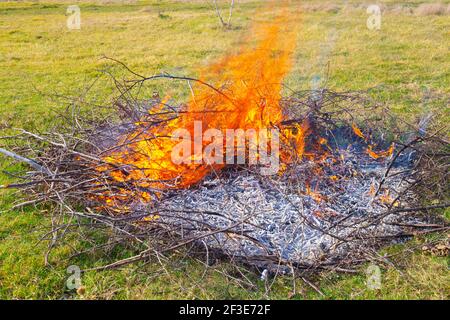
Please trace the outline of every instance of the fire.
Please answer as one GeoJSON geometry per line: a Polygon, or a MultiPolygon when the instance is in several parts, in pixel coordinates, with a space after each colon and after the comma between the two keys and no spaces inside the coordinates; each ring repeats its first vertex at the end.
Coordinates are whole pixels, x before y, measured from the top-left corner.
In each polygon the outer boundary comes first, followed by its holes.
{"type": "Polygon", "coordinates": [[[383,158],[387,158],[391,157],[394,151],[395,147],[396,146],[392,143],[390,147],[386,150],[377,152],[373,151],[373,147],[370,145],[368,146],[367,151],[368,154],[371,158],[376,159],[383,158]]]}
{"type": "MultiPolygon", "coordinates": [[[[283,174],[289,164],[305,159],[316,164],[311,170],[313,176],[323,176],[325,169],[339,161],[344,162],[345,156],[335,157],[333,149],[326,138],[320,136],[320,132],[313,132],[314,124],[307,119],[286,126],[281,102],[282,82],[292,67],[292,56],[296,47],[298,16],[295,11],[282,9],[272,21],[255,25],[245,46],[201,71],[200,81],[191,83],[191,97],[181,110],[168,112],[167,107],[170,97],[166,97],[157,105],[149,109],[147,114],[134,123],[133,129],[118,140],[116,148],[101,158],[105,164],[97,167],[97,171],[105,173],[114,180],[117,189],[100,192],[96,199],[101,201],[109,208],[125,209],[137,200],[149,204],[165,190],[186,188],[195,185],[209,174],[216,174],[225,166],[224,162],[205,162],[206,150],[214,150],[214,156],[225,159],[241,156],[242,150],[249,159],[253,153],[258,159],[263,156],[260,146],[255,146],[262,139],[259,135],[256,140],[244,141],[244,146],[238,144],[234,136],[231,145],[225,136],[207,136],[209,130],[222,133],[232,130],[277,130],[277,137],[269,133],[266,139],[271,141],[278,140],[280,148],[267,147],[266,151],[274,153],[281,162],[278,172],[283,174]],[[190,152],[175,153],[181,141],[190,152]],[[188,133],[180,137],[176,132],[181,129],[188,133]]],[[[371,137],[353,124],[352,129],[355,135],[364,141],[366,152],[373,160],[393,155],[394,145],[384,151],[374,151],[376,145],[370,144],[371,137]]],[[[319,203],[328,200],[318,192],[307,187],[306,193],[319,203]]],[[[337,174],[329,177],[330,183],[338,183],[340,178],[337,174]]]]}
{"type": "MultiPolygon", "coordinates": [[[[291,68],[292,55],[295,49],[297,34],[296,22],[298,19],[292,11],[283,10],[274,20],[254,26],[252,40],[256,40],[256,47],[248,46],[241,48],[237,54],[229,55],[201,72],[201,80],[214,86],[217,90],[205,85],[194,84],[191,98],[187,105],[186,110],[173,119],[165,119],[164,125],[157,126],[149,124],[150,119],[164,109],[164,102],[151,110],[149,114],[135,124],[136,128],[131,134],[121,137],[118,148],[103,158],[109,165],[101,166],[98,170],[107,171],[117,182],[138,184],[139,189],[151,188],[162,189],[187,187],[197,183],[208,174],[224,168],[224,164],[205,164],[200,161],[205,146],[219,141],[200,142],[203,148],[196,148],[194,138],[191,142],[194,152],[190,156],[191,163],[174,163],[171,157],[172,150],[179,141],[172,136],[174,130],[181,128],[187,129],[194,136],[194,123],[201,123],[203,132],[211,127],[223,131],[230,129],[261,129],[280,128],[282,144],[289,146],[280,153],[281,160],[287,162],[303,156],[305,145],[305,139],[309,132],[308,123],[297,124],[288,128],[282,126],[283,115],[280,103],[283,79],[291,68]]],[[[145,191],[138,195],[142,201],[150,201],[150,195],[145,191]]]]}
{"type": "MultiPolygon", "coordinates": [[[[367,153],[371,158],[376,160],[382,158],[388,158],[392,156],[395,149],[395,145],[393,142],[387,150],[377,151],[373,150],[375,146],[374,145],[368,144],[366,151],[367,153]]],[[[369,142],[369,140],[367,136],[363,134],[361,130],[356,124],[352,124],[352,129],[355,135],[356,135],[362,139],[367,143],[369,142]]]]}
{"type": "Polygon", "coordinates": [[[356,124],[352,124],[352,128],[354,133],[359,137],[365,140],[367,140],[367,139],[359,128],[359,127],[356,126],[356,124]]]}

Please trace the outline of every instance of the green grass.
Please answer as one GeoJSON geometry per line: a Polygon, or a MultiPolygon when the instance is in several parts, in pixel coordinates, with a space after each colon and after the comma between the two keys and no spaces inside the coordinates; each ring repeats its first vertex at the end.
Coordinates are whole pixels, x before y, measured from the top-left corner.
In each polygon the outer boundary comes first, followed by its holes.
{"type": "MultiPolygon", "coordinates": [[[[0,129],[9,126],[42,131],[56,119],[52,110],[61,110],[64,104],[52,98],[54,93],[78,97],[102,70],[120,71],[111,62],[100,58],[106,55],[122,61],[138,72],[148,75],[165,71],[175,74],[196,76],[201,67],[239,46],[260,4],[256,1],[246,1],[237,5],[231,30],[222,30],[209,6],[202,2],[149,1],[127,4],[80,3],[82,24],[81,30],[67,30],[65,13],[68,3],[53,1],[48,3],[0,2],[0,129]]],[[[352,1],[349,9],[338,13],[306,10],[300,18],[300,33],[294,68],[286,80],[288,87],[299,90],[310,88],[312,76],[317,75],[326,78],[326,63],[330,64],[328,86],[337,90],[356,90],[378,87],[373,93],[376,99],[389,105],[403,117],[415,118],[430,109],[440,112],[448,110],[445,99],[426,99],[430,96],[448,96],[450,88],[449,64],[450,22],[447,16],[417,16],[387,12],[383,14],[381,31],[367,30],[365,8],[357,9],[358,2],[352,1]]],[[[132,265],[119,270],[85,273],[82,279],[86,292],[82,298],[283,298],[328,298],[332,299],[391,298],[425,299],[449,298],[448,260],[423,254],[418,249],[410,256],[397,256],[393,259],[401,266],[401,271],[389,266],[383,269],[381,290],[371,291],[365,285],[364,267],[359,275],[322,274],[313,280],[326,296],[321,296],[300,280],[296,284],[296,293],[292,292],[292,280],[288,277],[278,277],[268,295],[264,284],[254,275],[247,273],[259,285],[254,289],[244,290],[218,273],[219,267],[213,268],[204,275],[201,263],[173,258],[166,274],[157,263],[145,265],[132,265]]],[[[0,298],[77,298],[76,293],[65,290],[66,268],[72,264],[87,267],[98,266],[132,254],[130,248],[117,248],[105,253],[87,254],[69,259],[74,250],[85,250],[89,245],[72,237],[54,250],[48,268],[43,263],[48,244],[38,241],[50,223],[44,209],[9,210],[18,196],[11,191],[0,191],[0,298]]],[[[104,102],[112,93],[112,84],[103,77],[86,98],[104,102]]],[[[184,85],[161,82],[154,85],[159,92],[176,97],[184,85]]],[[[2,157],[0,169],[13,171],[19,168],[2,157]]],[[[0,174],[0,185],[14,181],[9,175],[0,174]]],[[[408,246],[419,245],[427,239],[415,239],[408,246]]],[[[388,7],[399,4],[393,1],[385,1],[388,7]]],[[[421,1],[409,1],[408,5],[417,6],[421,1]]],[[[395,246],[387,252],[400,250],[395,246]]]]}

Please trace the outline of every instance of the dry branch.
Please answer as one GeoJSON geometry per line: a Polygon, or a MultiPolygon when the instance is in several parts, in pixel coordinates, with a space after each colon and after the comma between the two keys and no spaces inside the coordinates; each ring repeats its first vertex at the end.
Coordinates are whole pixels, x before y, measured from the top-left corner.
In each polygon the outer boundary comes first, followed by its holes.
{"type": "MultiPolygon", "coordinates": [[[[162,105],[159,99],[143,99],[140,94],[148,83],[157,79],[191,81],[204,86],[232,101],[225,91],[197,79],[166,74],[148,77],[137,74],[120,62],[133,77],[122,82],[114,78],[119,94],[111,105],[118,112],[111,112],[111,107],[97,110],[97,115],[83,114],[77,109],[67,113],[62,125],[40,135],[23,130],[16,136],[4,137],[10,150],[0,148],[0,153],[27,164],[36,170],[23,174],[22,180],[7,187],[20,189],[26,199],[15,206],[46,204],[53,208],[52,230],[44,237],[51,237],[50,250],[68,233],[91,229],[107,229],[112,231],[109,242],[115,244],[135,244],[141,251],[134,256],[99,267],[94,270],[115,268],[133,262],[155,258],[159,261],[163,254],[178,252],[186,248],[191,256],[206,255],[206,261],[225,258],[237,267],[243,264],[255,268],[268,269],[274,274],[320,270],[355,271],[352,266],[372,258],[364,247],[372,248],[420,233],[448,231],[448,225],[432,216],[431,211],[448,207],[448,175],[448,143],[438,134],[444,130],[429,117],[427,130],[421,125],[399,125],[388,128],[385,123],[396,123],[397,117],[369,100],[362,92],[298,91],[281,101],[285,118],[279,125],[294,129],[296,125],[307,119],[316,134],[306,140],[306,151],[316,155],[291,161],[281,176],[261,177],[253,167],[245,166],[228,167],[205,178],[203,182],[188,189],[172,189],[173,181],[114,180],[112,173],[119,172],[129,176],[138,169],[131,164],[112,165],[104,160],[105,155],[143,140],[135,131],[167,124],[184,112],[183,105],[170,101],[156,114],[151,113],[153,107],[162,105]],[[398,146],[390,159],[371,159],[365,151],[371,144],[382,150],[393,144],[398,146]],[[354,135],[351,127],[356,124],[360,126],[365,139],[354,135]],[[120,199],[117,206],[105,205],[105,199],[120,199]],[[151,202],[140,201],[143,190],[151,196],[151,202]],[[64,216],[83,221],[76,224],[64,222],[64,216]],[[136,127],[136,121],[145,123],[144,127],[136,127]],[[314,194],[314,188],[320,191],[320,195],[314,194]],[[105,110],[107,116],[99,117],[105,110]],[[325,139],[319,144],[319,136],[325,139]]],[[[106,244],[94,244],[93,249],[105,248],[106,244]]]]}

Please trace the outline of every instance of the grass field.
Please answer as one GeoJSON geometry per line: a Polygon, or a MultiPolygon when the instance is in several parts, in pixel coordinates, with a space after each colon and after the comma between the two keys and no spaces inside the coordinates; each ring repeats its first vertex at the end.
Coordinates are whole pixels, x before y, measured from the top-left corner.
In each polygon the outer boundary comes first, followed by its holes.
{"type": "MultiPolygon", "coordinates": [[[[78,98],[102,69],[115,70],[115,65],[101,57],[105,55],[122,61],[139,73],[149,75],[165,71],[179,75],[195,76],[201,67],[238,47],[262,3],[258,1],[241,1],[237,3],[230,30],[223,30],[207,1],[131,1],[77,2],[81,10],[81,30],[69,30],[66,25],[68,5],[77,1],[19,2],[0,2],[0,129],[23,127],[32,130],[42,130],[56,119],[52,110],[60,110],[64,105],[52,98],[55,93],[78,98]]],[[[97,298],[101,299],[230,298],[360,299],[365,298],[398,299],[448,299],[450,295],[449,258],[434,257],[412,249],[408,255],[398,254],[392,259],[399,267],[383,267],[381,290],[371,291],[365,285],[364,265],[359,275],[323,274],[312,279],[325,296],[318,293],[301,280],[296,280],[296,291],[292,292],[292,278],[278,278],[269,293],[263,281],[253,290],[244,290],[212,269],[203,275],[202,265],[193,261],[173,259],[173,266],[166,273],[155,264],[127,266],[119,270],[85,273],[81,279],[86,291],[81,295],[65,289],[66,267],[75,264],[82,268],[101,265],[133,253],[130,248],[118,248],[102,254],[84,254],[70,259],[75,250],[82,250],[89,245],[75,238],[67,240],[52,253],[50,266],[43,266],[47,244],[38,240],[50,223],[44,209],[9,210],[18,196],[10,191],[0,190],[0,298],[97,298]]],[[[356,1],[291,1],[292,6],[303,5],[298,42],[294,68],[286,80],[286,85],[295,90],[311,88],[314,78],[320,75],[322,83],[335,90],[359,90],[377,87],[373,92],[375,99],[391,106],[400,116],[413,119],[430,110],[448,111],[447,98],[450,93],[450,11],[416,11],[423,1],[380,1],[382,17],[380,30],[369,30],[366,25],[368,2],[356,1]]],[[[101,81],[90,91],[89,98],[102,101],[111,95],[112,85],[107,81],[101,81]]],[[[165,94],[176,95],[178,87],[163,82],[154,88],[165,94]]],[[[0,156],[0,169],[14,171],[18,167],[0,156]]],[[[426,238],[418,238],[405,245],[419,250],[426,238]]],[[[9,175],[0,172],[0,185],[14,181],[9,175]]],[[[406,246],[400,245],[382,251],[392,253],[399,252],[406,246]]]]}

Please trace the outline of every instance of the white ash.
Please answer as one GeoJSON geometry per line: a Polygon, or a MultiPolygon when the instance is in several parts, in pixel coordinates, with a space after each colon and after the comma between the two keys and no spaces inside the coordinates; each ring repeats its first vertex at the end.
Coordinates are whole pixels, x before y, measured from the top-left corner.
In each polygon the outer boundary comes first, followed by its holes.
{"type": "MultiPolygon", "coordinates": [[[[330,261],[344,257],[352,250],[360,249],[364,239],[381,236],[394,236],[401,232],[399,227],[391,224],[403,218],[400,214],[383,216],[389,204],[380,201],[380,195],[373,197],[374,189],[387,168],[374,161],[369,161],[363,166],[356,167],[354,162],[347,162],[344,170],[331,167],[332,171],[347,172],[335,183],[328,182],[317,191],[326,200],[321,200],[307,194],[305,179],[296,179],[292,183],[293,172],[289,174],[290,180],[280,177],[273,178],[262,177],[245,170],[223,173],[218,177],[205,179],[201,185],[191,189],[178,192],[173,196],[162,201],[157,208],[160,216],[159,223],[178,227],[179,235],[184,238],[198,237],[200,243],[234,257],[241,257],[251,260],[257,260],[261,257],[271,257],[274,261],[279,260],[301,264],[312,264],[318,261],[330,261]],[[377,217],[383,217],[377,222],[377,217]],[[370,225],[375,219],[376,223],[370,225]]],[[[398,193],[404,191],[408,184],[403,179],[404,175],[398,174],[383,183],[382,195],[389,191],[390,197],[395,198],[398,193]]],[[[299,175],[307,176],[312,164],[306,162],[295,168],[299,175]]],[[[391,174],[400,173],[405,167],[391,169],[391,174]]],[[[317,181],[328,181],[322,176],[317,177],[317,181]]],[[[412,201],[415,195],[409,194],[407,201],[412,201]]]]}

